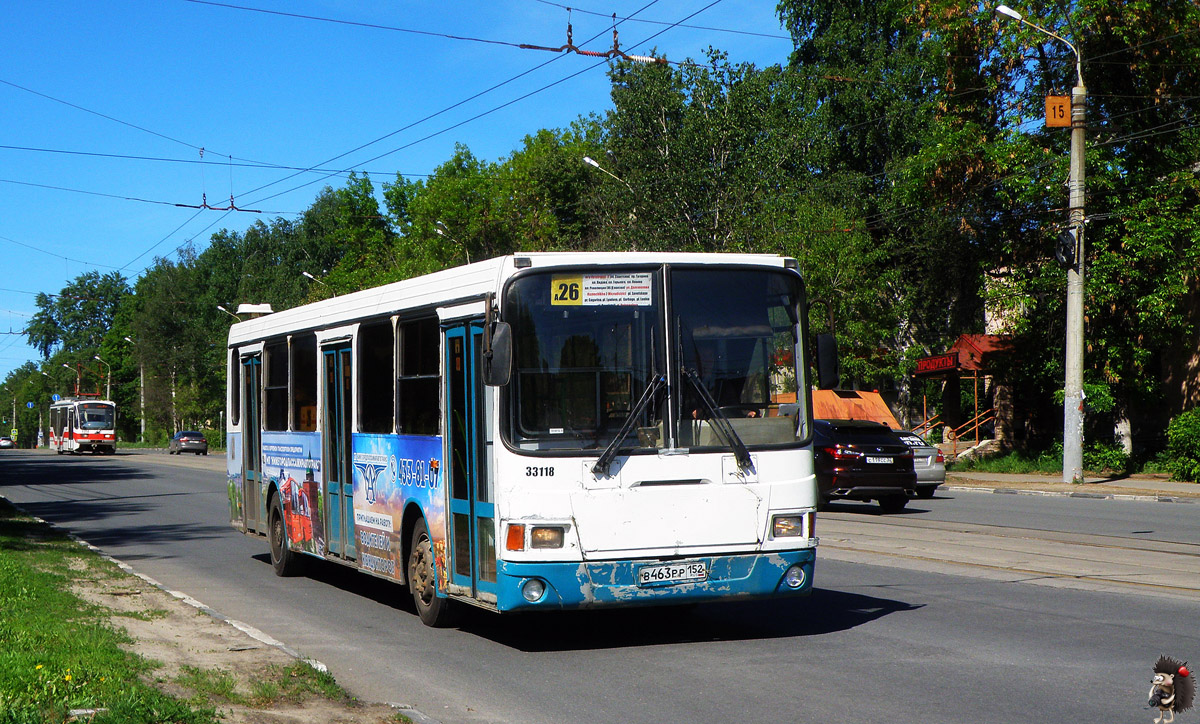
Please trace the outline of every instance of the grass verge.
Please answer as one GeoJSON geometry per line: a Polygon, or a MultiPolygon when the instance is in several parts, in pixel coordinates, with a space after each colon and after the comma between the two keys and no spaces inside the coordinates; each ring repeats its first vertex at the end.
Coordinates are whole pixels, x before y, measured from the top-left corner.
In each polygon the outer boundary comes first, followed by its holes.
{"type": "Polygon", "coordinates": [[[259,712],[284,708],[312,715],[302,719],[293,714],[288,721],[321,722],[404,722],[407,718],[386,708],[364,706],[336,684],[332,676],[299,661],[261,666],[242,676],[222,667],[181,666],[166,674],[162,663],[134,654],[135,643],[118,621],[157,621],[174,614],[150,604],[130,603],[132,610],[119,611],[86,600],[74,591],[81,591],[91,600],[96,589],[127,602],[141,601],[145,583],[119,569],[114,563],[79,545],[59,530],[24,515],[0,497],[0,724],[66,724],[74,721],[95,724],[236,724],[265,721],[259,712]]]}
{"type": "Polygon", "coordinates": [[[105,562],[56,530],[18,513],[6,500],[0,500],[0,724],[54,724],[70,720],[73,711],[106,709],[91,720],[97,724],[171,721],[183,724],[207,724],[217,722],[215,709],[195,707],[169,696],[142,682],[142,676],[148,673],[151,665],[121,648],[130,641],[124,633],[111,625],[105,609],[85,602],[70,592],[70,583],[80,576],[114,575],[96,564],[105,562]]]}

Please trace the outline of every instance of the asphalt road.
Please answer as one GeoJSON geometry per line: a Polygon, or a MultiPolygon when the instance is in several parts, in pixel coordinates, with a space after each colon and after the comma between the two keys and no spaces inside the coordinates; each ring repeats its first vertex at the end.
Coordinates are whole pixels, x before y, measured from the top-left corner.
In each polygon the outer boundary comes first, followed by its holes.
{"type": "Polygon", "coordinates": [[[879,516],[871,506],[836,506],[818,522],[822,541],[813,596],[799,601],[510,617],[474,613],[456,630],[433,630],[420,625],[402,588],[331,565],[302,578],[278,579],[270,572],[265,539],[243,536],[229,527],[221,459],[148,454],[72,457],[9,450],[0,455],[0,493],[23,508],[69,529],[144,573],[327,664],[341,683],[363,698],[409,704],[435,720],[446,722],[754,722],[807,721],[1003,723],[1033,720],[1115,722],[1154,720],[1145,703],[1152,662],[1161,653],[1200,661],[1200,596],[1189,587],[1102,575],[1104,567],[1122,564],[1184,579],[1197,555],[1199,505],[1168,504],[955,493],[913,503],[902,516],[879,516]],[[1056,562],[1062,572],[1030,572],[1043,557],[1056,562]]]}

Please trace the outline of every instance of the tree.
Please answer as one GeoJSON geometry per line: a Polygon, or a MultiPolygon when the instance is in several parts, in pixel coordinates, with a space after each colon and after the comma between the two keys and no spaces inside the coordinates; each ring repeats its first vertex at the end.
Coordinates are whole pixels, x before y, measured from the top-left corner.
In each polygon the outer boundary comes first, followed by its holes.
{"type": "Polygon", "coordinates": [[[90,358],[110,326],[122,298],[130,293],[126,279],[116,271],[103,275],[91,270],[80,275],[57,295],[39,293],[34,301],[38,311],[34,314],[27,328],[28,343],[48,359],[56,349],[90,358]]]}

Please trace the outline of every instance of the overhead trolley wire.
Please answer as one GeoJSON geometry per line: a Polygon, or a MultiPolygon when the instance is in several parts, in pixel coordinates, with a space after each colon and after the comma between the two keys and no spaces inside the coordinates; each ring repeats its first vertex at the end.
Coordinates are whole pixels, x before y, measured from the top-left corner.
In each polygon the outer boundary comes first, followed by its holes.
{"type": "MultiPolygon", "coordinates": [[[[617,16],[618,20],[647,24],[665,25],[688,29],[735,34],[792,41],[791,36],[734,29],[684,24],[630,17],[623,17],[617,16]]],[[[547,0],[535,0],[536,2],[555,7],[584,14],[608,18],[611,14],[585,10],[573,5],[569,6],[547,0]]]]}
{"type": "MultiPolygon", "coordinates": [[[[469,118],[362,162],[371,163],[385,157],[489,115],[526,99],[596,68],[608,62],[608,57],[605,60],[571,74],[469,118]]],[[[469,100],[480,96],[565,56],[560,55],[521,74],[503,82],[466,100],[460,102],[367,144],[339,156],[340,158],[408,129],[461,105],[469,100]]],[[[647,43],[687,20],[719,4],[723,0],[713,0],[709,4],[687,16],[682,20],[649,36],[630,47],[635,47],[647,43]]],[[[276,194],[258,199],[255,203],[259,203],[324,180],[317,179],[276,194]]],[[[658,0],[653,0],[634,13],[635,15],[656,4],[658,0]]],[[[584,45],[600,37],[603,31],[584,41],[584,45]]],[[[299,174],[293,174],[289,179],[299,174]]],[[[256,190],[267,188],[263,186],[256,190]]]]}
{"type": "MultiPolygon", "coordinates": [[[[322,166],[374,145],[466,104],[547,66],[563,57],[558,56],[530,68],[514,76],[393,131],[320,163],[312,169],[322,166]]],[[[579,75],[601,64],[596,64],[553,83],[466,120],[367,160],[354,166],[372,162],[429,139],[494,112],[579,75]]],[[[315,183],[319,183],[337,174],[329,172],[326,176],[259,199],[253,202],[257,204],[315,183]]],[[[299,176],[302,172],[297,172],[275,181],[255,188],[242,195],[249,195],[299,176]]],[[[658,0],[652,0],[636,12],[639,13],[658,2],[658,0]]],[[[599,33],[585,42],[591,42],[605,33],[599,33]]],[[[355,167],[350,167],[339,173],[347,173],[355,167]]],[[[188,0],[198,2],[202,0],[188,0]]]]}
{"type": "Polygon", "coordinates": [[[196,4],[205,5],[278,16],[381,30],[457,40],[514,47],[519,47],[517,43],[467,36],[362,22],[345,20],[326,17],[259,8],[207,0],[184,0],[196,4]]]}
{"type": "MultiPolygon", "coordinates": [[[[542,63],[487,89],[394,131],[325,161],[317,165],[289,175],[272,183],[261,186],[244,193],[245,196],[296,177],[302,173],[312,171],[325,164],[332,162],[398,134],[415,126],[452,110],[466,103],[534,72],[559,59],[560,56],[542,63]]],[[[597,64],[526,95],[472,118],[414,142],[417,143],[458,127],[466,123],[513,104],[547,88],[570,79],[601,64],[597,64]]],[[[186,222],[123,267],[122,270],[126,269],[139,259],[143,257],[158,246],[201,213],[205,209],[201,209],[186,222]]],[[[261,202],[324,180],[338,174],[330,173],[320,179],[300,185],[286,191],[262,198],[252,203],[257,204],[261,202]]],[[[413,145],[411,143],[380,155],[366,162],[370,162],[386,156],[413,145]]],[[[234,6],[211,2],[204,0],[188,0],[200,4],[206,4],[243,9],[238,6],[234,6]]],[[[715,5],[722,0],[715,0],[708,5],[684,19],[689,19],[715,5]]],[[[202,233],[224,219],[230,212],[226,213],[197,233],[202,233]]],[[[635,15],[656,4],[659,0],[652,0],[633,14],[635,15]]],[[[667,31],[665,29],[641,42],[646,42],[667,31]]],[[[599,33],[586,43],[599,37],[604,33],[599,33]]],[[[339,173],[349,172],[352,167],[339,173]]]]}

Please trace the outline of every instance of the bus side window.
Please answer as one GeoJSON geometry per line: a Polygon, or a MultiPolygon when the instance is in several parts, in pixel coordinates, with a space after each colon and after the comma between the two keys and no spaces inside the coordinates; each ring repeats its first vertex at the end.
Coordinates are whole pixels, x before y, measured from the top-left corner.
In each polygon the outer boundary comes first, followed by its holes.
{"type": "Polygon", "coordinates": [[[393,433],[393,416],[395,407],[393,397],[394,333],[391,319],[380,322],[361,325],[358,338],[359,410],[361,432],[370,433],[393,433]]]}
{"type": "Polygon", "coordinates": [[[439,435],[440,393],[440,356],[439,329],[437,319],[432,317],[400,323],[399,327],[400,365],[398,380],[398,405],[399,411],[397,431],[404,434],[439,435]]]}
{"type": "Polygon", "coordinates": [[[316,335],[311,333],[292,337],[291,343],[291,382],[292,386],[291,399],[294,429],[298,431],[316,431],[316,409],[318,378],[316,335]]]}
{"type": "Polygon", "coordinates": [[[288,427],[288,357],[287,342],[283,341],[266,345],[266,408],[264,412],[265,425],[264,429],[270,431],[286,431],[288,427]]]}
{"type": "Polygon", "coordinates": [[[230,425],[235,427],[240,424],[241,402],[240,398],[241,392],[241,367],[237,350],[231,350],[229,355],[228,386],[230,393],[230,404],[229,411],[230,425]]]}

